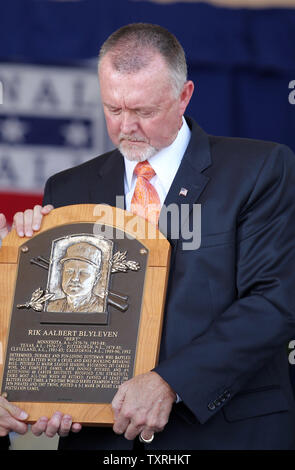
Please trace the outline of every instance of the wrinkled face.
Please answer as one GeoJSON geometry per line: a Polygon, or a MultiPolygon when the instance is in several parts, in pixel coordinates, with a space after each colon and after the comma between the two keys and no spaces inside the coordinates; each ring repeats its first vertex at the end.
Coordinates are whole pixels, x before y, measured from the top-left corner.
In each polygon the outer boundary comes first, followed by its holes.
{"type": "Polygon", "coordinates": [[[116,147],[118,147],[123,155],[130,160],[142,161],[149,158],[159,150],[170,145],[176,137],[182,123],[182,116],[191,97],[193,90],[193,83],[189,81],[185,84],[179,96],[176,97],[166,63],[159,53],[155,53],[149,65],[135,73],[121,73],[114,69],[107,53],[103,58],[99,70],[100,89],[107,127],[110,138],[116,147]]]}
{"type": "Polygon", "coordinates": [[[90,294],[96,282],[98,273],[97,268],[89,263],[79,260],[66,260],[63,265],[62,282],[62,288],[66,295],[73,296],[86,296],[90,294]]]}

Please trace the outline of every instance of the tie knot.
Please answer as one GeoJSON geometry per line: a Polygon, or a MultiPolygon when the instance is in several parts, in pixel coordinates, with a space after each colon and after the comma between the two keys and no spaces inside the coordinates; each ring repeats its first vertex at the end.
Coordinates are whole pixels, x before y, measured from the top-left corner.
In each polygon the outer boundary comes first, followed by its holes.
{"type": "Polygon", "coordinates": [[[139,176],[143,177],[148,180],[150,180],[156,174],[155,172],[147,160],[140,162],[135,166],[134,172],[137,177],[139,176]]]}

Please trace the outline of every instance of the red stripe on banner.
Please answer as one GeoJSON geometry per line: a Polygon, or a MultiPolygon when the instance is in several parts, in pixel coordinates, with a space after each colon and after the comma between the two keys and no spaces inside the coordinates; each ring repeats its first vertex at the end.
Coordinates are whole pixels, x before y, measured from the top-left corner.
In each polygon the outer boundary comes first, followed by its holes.
{"type": "Polygon", "coordinates": [[[14,214],[19,211],[24,211],[24,210],[33,208],[37,204],[42,204],[42,194],[24,193],[4,192],[0,192],[0,213],[4,213],[7,219],[9,224],[11,224],[13,219],[14,214]]]}

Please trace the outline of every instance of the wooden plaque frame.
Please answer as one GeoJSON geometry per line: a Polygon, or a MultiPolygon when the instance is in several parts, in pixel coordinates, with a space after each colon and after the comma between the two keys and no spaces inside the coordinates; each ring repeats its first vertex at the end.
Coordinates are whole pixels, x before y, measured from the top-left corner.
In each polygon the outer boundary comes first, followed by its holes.
{"type": "MultiPolygon", "coordinates": [[[[161,338],[165,298],[169,270],[170,254],[170,245],[166,238],[153,226],[141,218],[121,209],[102,205],[82,204],[55,209],[43,219],[41,230],[35,233],[32,238],[52,228],[73,223],[98,223],[117,228],[139,240],[149,252],[145,277],[143,299],[138,334],[138,340],[135,360],[134,375],[142,374],[154,368],[157,363],[161,338]]],[[[25,245],[27,238],[19,238],[14,230],[4,239],[0,251],[0,375],[2,383],[6,349],[10,326],[11,313],[14,297],[18,268],[19,255],[21,247],[25,245]]],[[[113,425],[113,415],[111,405],[104,403],[34,402],[24,401],[22,402],[12,402],[28,413],[28,423],[35,423],[41,415],[51,417],[56,410],[71,415],[74,421],[86,425],[113,425]]]]}

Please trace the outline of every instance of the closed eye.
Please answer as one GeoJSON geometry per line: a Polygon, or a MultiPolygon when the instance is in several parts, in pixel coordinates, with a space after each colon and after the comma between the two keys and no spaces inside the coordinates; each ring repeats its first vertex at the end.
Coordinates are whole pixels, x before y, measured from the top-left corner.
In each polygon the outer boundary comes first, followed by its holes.
{"type": "Polygon", "coordinates": [[[137,109],[135,113],[141,117],[146,118],[151,117],[155,114],[155,110],[147,109],[137,109]]]}
{"type": "Polygon", "coordinates": [[[121,113],[121,109],[117,108],[111,109],[110,108],[108,109],[111,114],[115,115],[119,115],[121,113]]]}

